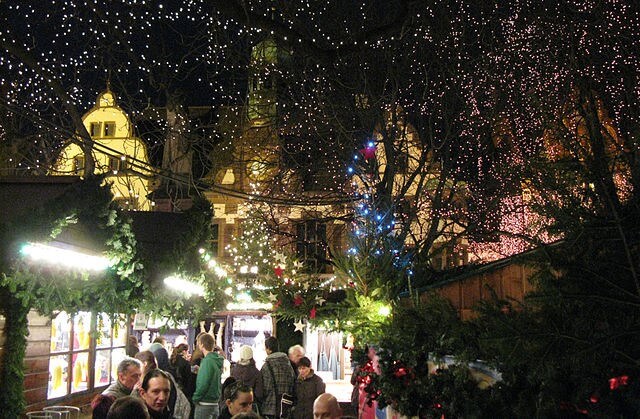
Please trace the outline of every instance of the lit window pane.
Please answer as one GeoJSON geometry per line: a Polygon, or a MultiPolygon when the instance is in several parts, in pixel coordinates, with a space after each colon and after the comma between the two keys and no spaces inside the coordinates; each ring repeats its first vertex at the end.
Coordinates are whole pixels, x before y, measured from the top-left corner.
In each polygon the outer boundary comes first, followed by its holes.
{"type": "Polygon", "coordinates": [[[125,316],[120,315],[116,320],[113,326],[113,342],[112,346],[116,347],[119,346],[126,346],[127,342],[127,324],[125,316]]]}
{"type": "Polygon", "coordinates": [[[79,312],[74,319],[74,335],[73,346],[74,350],[80,350],[89,348],[90,338],[91,316],[91,312],[79,312]]]}
{"type": "Polygon", "coordinates": [[[120,362],[126,357],[126,353],[125,348],[119,348],[113,350],[111,355],[112,359],[111,372],[111,380],[113,381],[117,380],[117,367],[120,362]]]}
{"type": "Polygon", "coordinates": [[[47,396],[49,399],[66,395],[67,393],[68,364],[67,355],[60,355],[49,358],[49,378],[47,396]]]}
{"type": "Polygon", "coordinates": [[[68,351],[71,332],[71,325],[69,317],[66,312],[62,312],[52,319],[51,326],[51,345],[50,349],[52,353],[57,352],[68,351]]]}
{"type": "Polygon", "coordinates": [[[97,325],[96,344],[97,348],[111,347],[111,318],[106,314],[102,313],[98,315],[97,325]]]}
{"type": "Polygon", "coordinates": [[[72,377],[72,387],[71,391],[76,392],[86,390],[88,387],[88,353],[84,352],[82,353],[75,354],[71,357],[73,358],[72,377]]]}
{"type": "Polygon", "coordinates": [[[94,384],[97,387],[110,384],[110,379],[109,374],[111,367],[111,350],[100,350],[96,352],[94,384]]]}

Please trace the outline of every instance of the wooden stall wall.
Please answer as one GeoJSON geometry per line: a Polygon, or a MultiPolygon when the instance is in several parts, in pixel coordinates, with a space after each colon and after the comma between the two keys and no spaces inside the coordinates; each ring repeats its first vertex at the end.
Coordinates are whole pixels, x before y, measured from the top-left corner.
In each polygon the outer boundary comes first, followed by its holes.
{"type": "MultiPolygon", "coordinates": [[[[468,320],[475,316],[473,308],[478,301],[491,299],[493,292],[498,298],[522,301],[525,294],[534,289],[527,278],[534,273],[534,268],[517,263],[505,265],[466,276],[458,280],[452,280],[440,285],[435,286],[429,290],[438,294],[450,300],[463,320],[468,320]]],[[[428,298],[429,292],[425,292],[420,296],[423,301],[428,298]]]]}
{"type": "Polygon", "coordinates": [[[24,393],[28,410],[37,410],[46,405],[48,380],[49,376],[49,360],[51,329],[50,318],[39,315],[36,311],[31,310],[28,315],[29,333],[24,361],[25,372],[24,383],[24,393]]]}
{"type": "Polygon", "coordinates": [[[51,322],[49,317],[42,316],[33,310],[28,314],[29,333],[24,363],[25,372],[24,383],[24,392],[26,403],[26,411],[36,411],[50,405],[70,405],[80,407],[84,413],[90,412],[90,400],[100,391],[95,391],[88,393],[81,393],[68,396],[62,399],[47,400],[47,390],[49,378],[49,359],[51,343],[51,322]]]}

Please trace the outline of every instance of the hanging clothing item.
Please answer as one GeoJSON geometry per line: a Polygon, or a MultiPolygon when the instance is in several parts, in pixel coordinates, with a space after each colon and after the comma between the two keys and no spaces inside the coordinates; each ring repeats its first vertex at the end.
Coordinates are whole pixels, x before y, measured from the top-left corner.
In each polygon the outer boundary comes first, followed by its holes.
{"type": "Polygon", "coordinates": [[[339,374],[339,363],[337,359],[336,351],[332,342],[328,364],[328,368],[333,374],[333,378],[334,380],[338,378],[339,374]]]}
{"type": "Polygon", "coordinates": [[[328,359],[326,353],[325,340],[323,336],[322,340],[321,353],[320,351],[318,362],[318,366],[317,370],[320,371],[330,371],[328,359]]]}

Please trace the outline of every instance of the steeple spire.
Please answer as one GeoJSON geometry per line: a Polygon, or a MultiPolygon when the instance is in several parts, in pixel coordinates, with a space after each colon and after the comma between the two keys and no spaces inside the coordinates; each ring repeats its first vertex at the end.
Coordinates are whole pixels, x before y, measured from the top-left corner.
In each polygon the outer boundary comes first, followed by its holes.
{"type": "Polygon", "coordinates": [[[111,70],[108,70],[108,73],[106,81],[106,90],[110,92],[111,90],[111,70]]]}

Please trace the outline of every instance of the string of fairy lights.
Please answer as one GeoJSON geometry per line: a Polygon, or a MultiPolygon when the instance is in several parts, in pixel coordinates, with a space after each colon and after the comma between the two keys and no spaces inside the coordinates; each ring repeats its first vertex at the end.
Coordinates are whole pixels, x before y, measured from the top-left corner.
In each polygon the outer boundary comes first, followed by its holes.
{"type": "MultiPolygon", "coordinates": [[[[536,234],[528,226],[537,221],[523,209],[527,202],[513,198],[523,194],[522,181],[536,176],[526,172],[530,159],[543,153],[554,125],[568,108],[578,82],[595,92],[615,138],[613,147],[622,154],[635,146],[636,128],[640,124],[638,74],[640,70],[640,15],[629,2],[576,0],[565,3],[514,1],[498,5],[459,0],[431,5],[397,1],[351,3],[332,0],[322,2],[271,0],[215,2],[200,0],[173,2],[136,0],[116,1],[104,6],[88,1],[7,1],[0,2],[0,39],[3,45],[17,45],[31,53],[41,72],[0,49],[1,142],[7,150],[19,127],[12,126],[16,114],[31,122],[31,137],[5,166],[48,168],[63,138],[37,131],[63,125],[66,115],[42,74],[49,74],[61,82],[78,109],[87,109],[107,79],[120,88],[135,116],[151,103],[161,105],[172,97],[213,106],[246,105],[251,60],[250,47],[270,36],[278,40],[277,64],[254,69],[260,81],[273,80],[279,121],[273,125],[280,139],[275,150],[284,153],[281,163],[302,173],[307,185],[338,193],[345,183],[345,168],[354,148],[374,132],[383,132],[383,140],[404,140],[388,126],[412,126],[420,143],[418,161],[436,160],[451,181],[446,187],[456,192],[439,196],[442,206],[424,196],[414,197],[413,205],[433,217],[472,225],[477,231],[502,230],[511,236],[536,234]],[[465,205],[458,205],[451,195],[464,195],[465,205]],[[500,221],[488,215],[500,213],[500,221]]],[[[509,255],[526,249],[526,242],[506,238],[498,254],[509,255]]],[[[246,194],[216,186],[218,192],[249,199],[259,199],[258,194],[246,194]]],[[[432,175],[425,169],[413,180],[429,185],[432,175]]],[[[268,202],[297,205],[303,201],[272,197],[268,202]]],[[[153,147],[162,147],[163,136],[144,138],[153,147]]],[[[266,153],[267,148],[257,143],[247,148],[255,154],[266,153]]],[[[165,171],[158,175],[181,182],[178,175],[165,171]]],[[[242,130],[246,122],[239,118],[230,129],[242,130]]],[[[329,196],[323,203],[346,202],[329,196]]]]}

